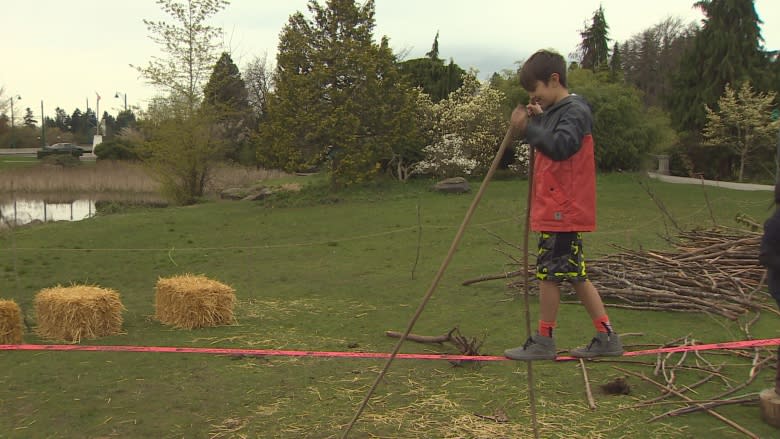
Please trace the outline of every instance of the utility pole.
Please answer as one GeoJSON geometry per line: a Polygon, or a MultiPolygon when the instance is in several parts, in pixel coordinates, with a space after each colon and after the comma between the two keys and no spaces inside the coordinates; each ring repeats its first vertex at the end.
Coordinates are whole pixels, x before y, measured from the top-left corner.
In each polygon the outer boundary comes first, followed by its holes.
{"type": "Polygon", "coordinates": [[[42,146],[46,146],[45,126],[44,105],[43,100],[41,100],[41,130],[42,134],[41,136],[42,146]]]}
{"type": "Polygon", "coordinates": [[[18,95],[17,95],[10,97],[11,116],[11,142],[10,144],[11,148],[14,148],[15,133],[14,122],[15,117],[14,114],[14,100],[19,100],[22,98],[18,95]]]}
{"type": "Polygon", "coordinates": [[[124,93],[117,92],[119,91],[115,92],[115,98],[119,98],[121,94],[124,100],[124,111],[127,111],[127,95],[128,94],[124,93]]]}

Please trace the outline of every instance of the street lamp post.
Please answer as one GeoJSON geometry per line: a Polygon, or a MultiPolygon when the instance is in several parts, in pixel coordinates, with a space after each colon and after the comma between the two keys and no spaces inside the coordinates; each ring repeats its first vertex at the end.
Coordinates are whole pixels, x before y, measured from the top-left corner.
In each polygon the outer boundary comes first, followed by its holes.
{"type": "Polygon", "coordinates": [[[14,100],[19,100],[21,99],[20,95],[15,95],[17,96],[13,96],[10,98],[11,116],[11,143],[10,145],[12,149],[14,146],[15,135],[14,130],[14,100]]]}
{"type": "Polygon", "coordinates": [[[125,93],[121,93],[117,91],[116,93],[115,91],[115,98],[119,98],[121,94],[122,98],[123,96],[124,104],[124,111],[127,111],[127,94],[125,93]]]}
{"type": "Polygon", "coordinates": [[[45,124],[44,105],[44,103],[42,99],[41,101],[41,138],[42,146],[46,146],[45,124]]]}

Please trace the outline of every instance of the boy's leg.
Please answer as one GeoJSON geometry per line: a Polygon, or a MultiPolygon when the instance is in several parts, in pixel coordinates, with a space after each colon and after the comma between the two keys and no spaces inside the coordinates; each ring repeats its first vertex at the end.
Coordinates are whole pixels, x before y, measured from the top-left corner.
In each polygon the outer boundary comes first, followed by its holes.
{"type": "Polygon", "coordinates": [[[596,288],[588,279],[584,281],[574,283],[574,288],[577,294],[587,311],[597,331],[596,335],[587,346],[575,349],[570,352],[572,356],[583,358],[590,358],[600,356],[621,356],[623,352],[622,344],[619,337],[613,330],[601,298],[596,288]]]}
{"type": "Polygon", "coordinates": [[[582,282],[575,282],[573,286],[578,297],[584,306],[590,317],[594,321],[607,314],[601,298],[596,288],[588,279],[582,282]]]}
{"type": "Polygon", "coordinates": [[[533,335],[520,347],[505,350],[505,356],[511,359],[520,360],[531,360],[554,359],[556,355],[555,343],[552,337],[560,302],[560,290],[559,285],[568,270],[568,262],[571,257],[572,243],[576,237],[577,233],[550,233],[542,232],[539,239],[537,263],[537,277],[540,281],[540,295],[539,299],[540,307],[538,331],[533,335]]]}
{"type": "Polygon", "coordinates": [[[574,261],[577,265],[577,278],[572,283],[578,296],[589,315],[597,331],[596,335],[587,346],[571,350],[570,354],[575,357],[586,358],[601,356],[621,356],[623,352],[622,344],[619,337],[613,330],[605,309],[603,302],[597,290],[587,277],[581,234],[578,234],[578,239],[574,245],[578,247],[573,252],[575,256],[574,261]]]}
{"type": "Polygon", "coordinates": [[[539,282],[540,294],[540,320],[544,322],[556,322],[558,312],[560,303],[560,288],[558,283],[553,281],[545,281],[543,280],[539,282]]]}
{"type": "Polygon", "coordinates": [[[549,281],[540,281],[540,315],[537,333],[529,338],[524,345],[516,348],[505,350],[505,356],[511,359],[518,360],[536,360],[555,359],[556,355],[555,345],[552,337],[560,301],[560,289],[557,282],[549,281]]]}

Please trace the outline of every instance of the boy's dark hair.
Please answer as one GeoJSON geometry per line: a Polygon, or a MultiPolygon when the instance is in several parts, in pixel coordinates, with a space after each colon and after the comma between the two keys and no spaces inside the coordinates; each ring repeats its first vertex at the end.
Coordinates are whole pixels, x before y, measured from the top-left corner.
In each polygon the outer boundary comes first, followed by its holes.
{"type": "Polygon", "coordinates": [[[536,81],[542,81],[546,86],[552,74],[556,72],[559,76],[559,82],[563,87],[567,87],[566,82],[566,62],[562,55],[552,51],[543,49],[538,51],[531,56],[523,65],[520,72],[520,81],[523,88],[527,90],[534,90],[536,81]]]}

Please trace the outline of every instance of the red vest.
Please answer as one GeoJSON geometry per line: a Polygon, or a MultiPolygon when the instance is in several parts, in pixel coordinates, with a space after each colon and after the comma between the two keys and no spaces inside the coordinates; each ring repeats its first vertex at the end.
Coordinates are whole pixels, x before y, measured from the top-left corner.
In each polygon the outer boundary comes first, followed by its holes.
{"type": "Polygon", "coordinates": [[[533,175],[533,187],[531,211],[531,230],[538,232],[586,232],[595,230],[596,224],[595,162],[594,153],[594,142],[591,134],[587,134],[582,138],[580,151],[564,161],[554,161],[536,149],[533,175]]]}

